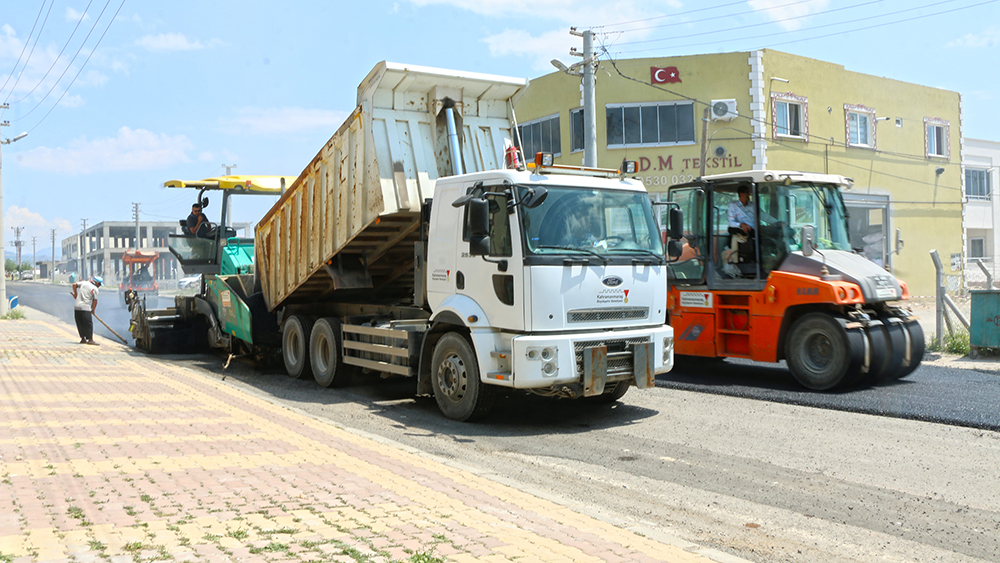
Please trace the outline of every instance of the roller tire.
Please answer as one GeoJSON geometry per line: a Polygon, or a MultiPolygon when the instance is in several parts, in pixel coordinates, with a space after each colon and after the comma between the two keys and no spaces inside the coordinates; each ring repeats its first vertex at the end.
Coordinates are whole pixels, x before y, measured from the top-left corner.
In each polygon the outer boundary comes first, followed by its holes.
{"type": "Polygon", "coordinates": [[[870,343],[870,363],[867,381],[873,384],[880,381],[884,381],[889,369],[891,357],[890,348],[891,347],[889,335],[884,325],[881,321],[872,323],[866,328],[870,343]]]}
{"type": "Polygon", "coordinates": [[[906,351],[906,340],[905,329],[902,321],[893,317],[883,317],[881,319],[887,335],[887,343],[886,352],[887,364],[886,368],[876,380],[880,383],[884,383],[894,381],[900,377],[905,367],[903,364],[906,351]]]}
{"type": "Polygon", "coordinates": [[[832,316],[824,313],[810,313],[797,320],[792,326],[786,344],[785,357],[792,374],[799,383],[809,389],[819,391],[829,390],[839,385],[847,374],[850,365],[849,344],[845,328],[832,316]]]}
{"type": "Polygon", "coordinates": [[[596,404],[608,404],[616,402],[624,396],[630,387],[629,381],[619,381],[607,387],[604,393],[600,395],[585,398],[586,401],[596,404]]]}
{"type": "Polygon", "coordinates": [[[902,368],[897,376],[897,380],[903,378],[911,374],[921,363],[924,355],[926,342],[921,325],[915,320],[904,325],[905,329],[909,332],[910,340],[910,363],[902,368]]]}
{"type": "Polygon", "coordinates": [[[308,316],[300,315],[294,315],[285,320],[282,329],[282,356],[287,374],[294,379],[299,379],[311,376],[312,372],[309,356],[309,342],[314,320],[308,316]]]}
{"type": "Polygon", "coordinates": [[[477,359],[472,346],[466,338],[452,331],[444,335],[435,345],[431,365],[431,376],[434,396],[440,410],[449,419],[460,421],[471,421],[483,418],[491,411],[497,394],[494,386],[482,384],[477,359]]]}
{"type": "Polygon", "coordinates": [[[312,329],[310,338],[309,355],[313,376],[317,384],[323,387],[344,387],[351,384],[353,377],[353,366],[345,365],[342,360],[342,347],[341,320],[330,317],[317,320],[312,329]]]}

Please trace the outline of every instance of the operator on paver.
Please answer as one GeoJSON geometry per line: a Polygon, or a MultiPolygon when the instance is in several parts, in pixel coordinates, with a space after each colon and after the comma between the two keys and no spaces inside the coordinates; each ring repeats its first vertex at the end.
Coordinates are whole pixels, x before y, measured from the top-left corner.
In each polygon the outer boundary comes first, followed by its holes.
{"type": "Polygon", "coordinates": [[[82,344],[99,345],[93,339],[93,314],[96,309],[98,298],[98,289],[103,283],[103,278],[99,276],[93,276],[92,281],[84,281],[72,284],[71,295],[75,298],[74,311],[74,316],[82,344]]]}

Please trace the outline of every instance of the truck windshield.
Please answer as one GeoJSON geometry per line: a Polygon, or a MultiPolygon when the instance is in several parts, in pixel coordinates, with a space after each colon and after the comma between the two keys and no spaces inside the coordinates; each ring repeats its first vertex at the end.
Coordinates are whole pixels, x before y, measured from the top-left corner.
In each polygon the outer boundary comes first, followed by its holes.
{"type": "MultiPolygon", "coordinates": [[[[787,239],[786,243],[789,251],[801,250],[801,228],[806,225],[814,225],[816,234],[816,246],[821,250],[829,249],[851,251],[847,227],[846,210],[837,185],[831,184],[796,183],[788,186],[778,185],[776,202],[771,202],[770,208],[777,208],[778,218],[790,227],[786,233],[787,239]]],[[[766,198],[764,185],[759,187],[762,204],[766,198]]]]}
{"type": "MultiPolygon", "coordinates": [[[[523,208],[523,223],[529,253],[538,255],[571,253],[609,255],[652,255],[658,258],[663,257],[663,244],[653,216],[651,203],[646,193],[640,192],[569,187],[547,187],[548,195],[542,204],[532,209],[523,208]]],[[[518,186],[519,201],[525,197],[530,187],[518,186]]]]}

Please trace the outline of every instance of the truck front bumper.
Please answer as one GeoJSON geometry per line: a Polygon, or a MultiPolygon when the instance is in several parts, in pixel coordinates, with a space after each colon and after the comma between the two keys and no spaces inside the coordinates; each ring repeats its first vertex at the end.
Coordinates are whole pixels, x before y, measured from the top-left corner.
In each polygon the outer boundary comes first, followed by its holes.
{"type": "Polygon", "coordinates": [[[673,366],[673,328],[665,325],[659,327],[612,331],[515,336],[512,341],[513,388],[536,389],[565,385],[579,385],[582,396],[602,395],[608,385],[626,380],[641,388],[653,387],[655,383],[655,374],[668,372],[673,366]]]}

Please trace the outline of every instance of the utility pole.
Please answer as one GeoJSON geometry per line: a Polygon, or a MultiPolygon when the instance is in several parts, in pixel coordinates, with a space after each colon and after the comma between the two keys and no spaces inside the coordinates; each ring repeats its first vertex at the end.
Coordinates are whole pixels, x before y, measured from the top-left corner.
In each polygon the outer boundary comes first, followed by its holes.
{"type": "Polygon", "coordinates": [[[596,62],[593,50],[593,41],[594,33],[590,30],[580,32],[574,27],[570,27],[570,34],[583,38],[583,53],[579,52],[575,47],[570,49],[570,55],[582,57],[582,61],[575,63],[568,67],[556,59],[550,61],[554,66],[569,75],[582,77],[583,129],[584,137],[584,150],[583,167],[597,167],[596,88],[596,78],[595,74],[596,62]]]}
{"type": "Polygon", "coordinates": [[[583,32],[577,32],[575,28],[571,28],[570,34],[583,37],[583,54],[576,52],[575,48],[571,48],[571,55],[582,56],[583,72],[583,96],[584,118],[584,158],[583,167],[597,167],[596,101],[595,81],[595,63],[593,49],[593,33],[590,29],[583,32]]]}
{"type": "Polygon", "coordinates": [[[81,273],[79,281],[84,281],[86,279],[86,252],[85,248],[87,219],[82,219],[82,228],[80,240],[80,273],[81,273]]]}
{"type": "Polygon", "coordinates": [[[51,244],[52,248],[51,259],[50,275],[53,283],[55,282],[55,233],[56,233],[55,229],[51,229],[51,244]]]}
{"type": "Polygon", "coordinates": [[[36,263],[37,263],[36,258],[36,237],[32,235],[32,240],[33,258],[31,266],[32,277],[34,280],[34,271],[36,263]]]}
{"type": "MultiPolygon", "coordinates": [[[[0,158],[0,316],[6,315],[8,311],[8,302],[6,288],[5,256],[3,251],[4,245],[4,241],[3,216],[4,212],[2,192],[2,158],[0,158]]],[[[28,133],[24,132],[11,139],[0,139],[0,146],[12,143],[25,137],[28,133]]],[[[0,121],[0,127],[10,125],[9,121],[0,121]]],[[[0,110],[9,108],[8,103],[0,104],[0,110]]]]}
{"type": "Polygon", "coordinates": [[[135,247],[137,252],[141,246],[140,230],[139,219],[139,213],[140,203],[133,202],[133,212],[135,223],[135,231],[136,243],[135,247]]]}
{"type": "Polygon", "coordinates": [[[12,226],[11,228],[15,233],[15,241],[12,241],[11,245],[15,247],[16,257],[16,261],[15,265],[16,271],[21,272],[22,254],[21,250],[23,243],[20,239],[20,233],[23,231],[24,227],[18,226],[12,226]]]}

